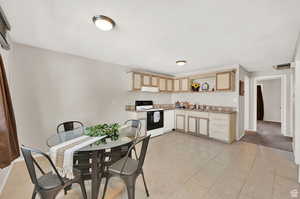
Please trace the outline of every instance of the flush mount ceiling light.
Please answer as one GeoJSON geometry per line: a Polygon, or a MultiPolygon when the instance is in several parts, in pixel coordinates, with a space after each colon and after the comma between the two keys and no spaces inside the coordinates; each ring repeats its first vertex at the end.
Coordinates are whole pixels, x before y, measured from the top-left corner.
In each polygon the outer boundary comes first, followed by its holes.
{"type": "Polygon", "coordinates": [[[110,18],[106,16],[102,15],[96,15],[98,16],[94,16],[93,19],[94,24],[101,30],[104,31],[108,31],[112,30],[115,26],[115,22],[110,18]]]}
{"type": "Polygon", "coordinates": [[[176,63],[178,66],[182,66],[186,64],[188,62],[185,60],[180,60],[176,61],[176,63]]]}

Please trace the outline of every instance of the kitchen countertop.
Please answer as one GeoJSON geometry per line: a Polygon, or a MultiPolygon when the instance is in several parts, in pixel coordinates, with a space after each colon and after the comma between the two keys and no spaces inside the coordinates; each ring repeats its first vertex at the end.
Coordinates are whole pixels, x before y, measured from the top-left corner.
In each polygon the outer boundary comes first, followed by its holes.
{"type": "MultiPolygon", "coordinates": [[[[233,114],[237,112],[233,110],[223,110],[219,111],[215,110],[205,110],[193,109],[189,109],[173,108],[161,108],[161,109],[166,111],[169,110],[177,110],[190,111],[201,112],[216,113],[229,114],[233,114]]],[[[145,111],[141,111],[131,110],[127,110],[125,111],[134,112],[147,112],[145,111]]]]}

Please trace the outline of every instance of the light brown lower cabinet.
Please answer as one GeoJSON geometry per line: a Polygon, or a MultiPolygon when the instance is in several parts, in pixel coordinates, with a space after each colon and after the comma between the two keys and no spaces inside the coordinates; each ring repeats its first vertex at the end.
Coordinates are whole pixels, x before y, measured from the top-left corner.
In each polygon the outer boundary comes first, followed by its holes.
{"type": "Polygon", "coordinates": [[[175,118],[176,122],[175,121],[176,125],[176,128],[174,128],[178,131],[185,132],[185,125],[186,127],[185,123],[186,117],[184,114],[176,114],[175,118]]]}
{"type": "Polygon", "coordinates": [[[209,120],[208,118],[204,118],[192,116],[188,116],[188,127],[187,131],[190,133],[192,133],[198,135],[203,135],[208,136],[208,135],[209,127],[208,129],[209,123],[208,125],[209,120]]]}
{"type": "Polygon", "coordinates": [[[235,140],[236,136],[236,114],[227,114],[211,113],[209,117],[210,121],[209,129],[210,129],[209,133],[209,137],[223,141],[230,143],[231,143],[235,140]]]}

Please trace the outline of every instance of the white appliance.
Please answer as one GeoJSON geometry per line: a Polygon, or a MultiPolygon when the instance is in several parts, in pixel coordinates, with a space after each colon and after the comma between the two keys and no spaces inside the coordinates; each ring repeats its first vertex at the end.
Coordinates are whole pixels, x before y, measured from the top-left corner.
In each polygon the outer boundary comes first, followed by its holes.
{"type": "Polygon", "coordinates": [[[141,91],[146,92],[159,92],[159,88],[157,87],[143,87],[142,86],[141,91]]]}

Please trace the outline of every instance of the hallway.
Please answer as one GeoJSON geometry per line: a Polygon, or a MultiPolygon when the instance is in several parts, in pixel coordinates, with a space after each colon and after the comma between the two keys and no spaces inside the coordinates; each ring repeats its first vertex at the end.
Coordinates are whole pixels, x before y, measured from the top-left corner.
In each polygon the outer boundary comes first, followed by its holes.
{"type": "Polygon", "coordinates": [[[244,137],[240,140],[242,141],[252,143],[269,147],[283,150],[288,151],[292,151],[292,138],[283,136],[280,131],[281,131],[281,128],[279,123],[268,122],[262,121],[258,121],[257,124],[257,132],[249,132],[251,131],[246,132],[244,137]]]}

